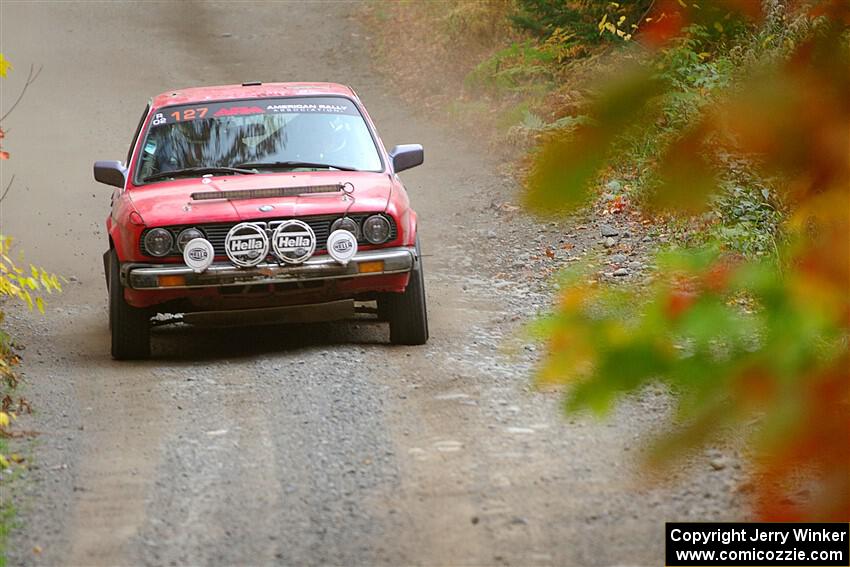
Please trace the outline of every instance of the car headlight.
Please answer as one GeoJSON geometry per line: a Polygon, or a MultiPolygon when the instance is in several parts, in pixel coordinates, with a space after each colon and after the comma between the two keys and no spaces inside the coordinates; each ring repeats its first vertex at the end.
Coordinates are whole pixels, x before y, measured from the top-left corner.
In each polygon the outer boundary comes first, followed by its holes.
{"type": "Polygon", "coordinates": [[[374,215],[367,218],[363,223],[363,233],[367,241],[373,244],[381,244],[389,239],[391,228],[389,221],[383,215],[374,215]]]}
{"type": "Polygon", "coordinates": [[[204,238],[204,234],[199,230],[192,227],[193,228],[188,228],[181,231],[177,238],[177,244],[178,250],[182,253],[184,250],[187,243],[196,238],[204,238]]]}
{"type": "Polygon", "coordinates": [[[340,229],[349,231],[354,235],[356,239],[360,240],[360,227],[356,221],[349,217],[342,217],[333,222],[330,229],[330,233],[340,229]]]}
{"type": "Polygon", "coordinates": [[[149,231],[144,238],[145,247],[148,253],[154,256],[165,256],[171,251],[173,243],[173,238],[170,232],[161,228],[156,228],[149,231]]]}

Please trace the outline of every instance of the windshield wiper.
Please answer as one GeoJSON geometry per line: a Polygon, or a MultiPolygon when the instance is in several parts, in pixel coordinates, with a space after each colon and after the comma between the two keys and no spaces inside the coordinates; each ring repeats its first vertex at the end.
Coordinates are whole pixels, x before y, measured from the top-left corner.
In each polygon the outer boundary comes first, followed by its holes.
{"type": "Polygon", "coordinates": [[[144,178],[143,181],[147,182],[172,177],[189,176],[199,174],[229,173],[236,174],[255,174],[256,171],[249,169],[245,169],[238,167],[216,166],[201,166],[158,172],[144,178]]]}
{"type": "Polygon", "coordinates": [[[335,169],[345,171],[359,171],[355,168],[337,165],[310,162],[294,161],[277,161],[273,162],[250,162],[238,164],[239,168],[280,169],[311,168],[320,169],[335,169]]]}

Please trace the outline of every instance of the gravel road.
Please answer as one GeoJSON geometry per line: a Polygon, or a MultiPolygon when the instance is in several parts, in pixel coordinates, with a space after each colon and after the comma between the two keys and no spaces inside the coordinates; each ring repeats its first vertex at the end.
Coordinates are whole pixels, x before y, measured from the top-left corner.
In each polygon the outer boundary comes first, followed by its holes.
{"type": "Polygon", "coordinates": [[[464,139],[398,99],[371,59],[356,3],[1,2],[0,49],[17,67],[2,84],[2,109],[7,108],[32,63],[45,69],[6,124],[11,161],[2,163],[2,186],[15,173],[15,185],[0,211],[1,232],[15,235],[27,258],[72,278],[63,295],[52,300],[45,319],[14,311],[9,318],[22,343],[27,396],[37,410],[21,426],[43,432],[34,443],[32,468],[14,486],[22,524],[11,540],[11,565],[249,565],[272,564],[581,565],[661,564],[664,521],[736,519],[742,517],[741,470],[735,455],[698,454],[680,474],[688,481],[659,486],[640,478],[635,465],[640,432],[665,425],[669,410],[665,393],[651,389],[621,405],[609,422],[562,415],[557,394],[534,391],[529,375],[539,354],[522,336],[522,324],[550,301],[536,254],[565,240],[575,247],[555,260],[604,252],[598,226],[537,224],[505,204],[517,201],[515,185],[496,174],[497,166],[471,134],[464,139]],[[422,142],[426,148],[426,165],[403,175],[421,222],[432,338],[426,347],[390,347],[386,328],[368,323],[221,330],[169,329],[155,335],[153,360],[120,364],[109,359],[105,287],[101,267],[110,189],[91,180],[94,159],[121,159],[147,97],[170,88],[246,80],[327,80],[354,85],[388,144],[422,142]]]}

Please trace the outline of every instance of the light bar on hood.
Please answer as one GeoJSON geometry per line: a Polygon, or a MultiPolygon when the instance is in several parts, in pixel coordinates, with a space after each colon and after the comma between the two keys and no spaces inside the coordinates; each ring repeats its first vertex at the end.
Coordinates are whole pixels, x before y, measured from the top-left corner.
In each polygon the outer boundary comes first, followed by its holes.
{"type": "Polygon", "coordinates": [[[323,185],[259,189],[214,191],[196,192],[191,194],[191,199],[196,201],[221,199],[232,200],[265,198],[294,196],[306,194],[323,193],[343,192],[344,184],[335,184],[331,185],[323,185]]]}

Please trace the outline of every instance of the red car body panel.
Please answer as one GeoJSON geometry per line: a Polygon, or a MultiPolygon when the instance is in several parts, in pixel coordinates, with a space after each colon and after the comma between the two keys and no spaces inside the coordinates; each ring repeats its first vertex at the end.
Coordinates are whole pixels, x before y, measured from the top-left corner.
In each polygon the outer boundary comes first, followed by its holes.
{"type": "Polygon", "coordinates": [[[151,106],[154,109],[168,106],[227,100],[247,100],[263,98],[291,97],[300,96],[343,96],[355,100],[362,113],[366,114],[354,91],[349,87],[341,84],[324,82],[291,82],[287,83],[265,83],[253,85],[231,85],[196,87],[182,89],[163,93],[153,98],[151,106]]]}
{"type": "MultiPolygon", "coordinates": [[[[361,250],[399,246],[415,246],[417,221],[402,183],[392,169],[391,161],[368,114],[353,91],[346,86],[330,83],[268,83],[250,86],[233,85],[183,89],[158,95],[152,101],[134,142],[125,189],[114,192],[111,214],[106,223],[110,241],[121,263],[169,264],[183,262],[179,256],[157,257],[143,255],[140,243],[141,234],[148,228],[223,222],[231,223],[313,215],[383,212],[394,219],[397,230],[396,238],[378,246],[362,245],[361,250]],[[203,178],[186,178],[135,185],[134,179],[141,152],[140,147],[154,114],[168,106],[228,100],[245,100],[248,105],[253,99],[290,96],[342,96],[354,103],[364,118],[373,136],[384,167],[382,172],[342,171],[276,172],[247,175],[214,175],[203,178]],[[350,183],[354,186],[352,203],[339,193],[332,193],[255,199],[194,201],[189,196],[195,192],[276,188],[335,184],[350,183]],[[273,210],[264,213],[258,209],[263,205],[273,205],[273,210]]],[[[226,297],[218,288],[149,290],[125,289],[125,300],[134,307],[149,307],[175,300],[184,300],[201,309],[221,308],[228,304],[234,308],[294,304],[382,292],[403,292],[408,283],[409,273],[334,280],[306,293],[282,292],[247,298],[226,297]]]]}

